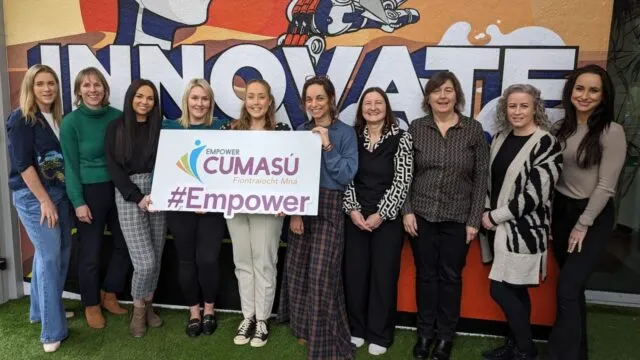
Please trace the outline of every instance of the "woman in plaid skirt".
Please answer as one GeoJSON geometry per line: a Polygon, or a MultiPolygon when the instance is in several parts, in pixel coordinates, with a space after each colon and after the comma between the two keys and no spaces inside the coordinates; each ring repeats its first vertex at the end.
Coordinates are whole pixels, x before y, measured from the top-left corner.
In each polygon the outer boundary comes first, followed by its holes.
{"type": "Polygon", "coordinates": [[[105,151],[109,173],[116,187],[116,203],[122,231],[130,254],[134,269],[131,288],[134,307],[130,327],[131,334],[135,337],[141,337],[145,334],[147,326],[158,327],[162,325],[162,321],[151,307],[153,296],[157,285],[165,239],[165,213],[149,212],[152,172],[154,167],[162,121],[158,92],[154,84],[148,80],[138,79],[129,86],[125,96],[123,115],[109,124],[105,139],[105,151]]]}
{"type": "Polygon", "coordinates": [[[289,315],[291,328],[295,336],[308,345],[308,359],[348,359],[354,357],[346,312],[341,270],[344,247],[344,218],[341,212],[342,194],[355,175],[358,161],[357,142],[355,131],[337,118],[335,88],[327,76],[316,76],[307,80],[303,88],[302,97],[306,110],[311,116],[311,120],[299,126],[297,130],[311,131],[319,135],[322,141],[322,154],[318,216],[292,216],[291,218],[280,313],[281,317],[289,315]]]}

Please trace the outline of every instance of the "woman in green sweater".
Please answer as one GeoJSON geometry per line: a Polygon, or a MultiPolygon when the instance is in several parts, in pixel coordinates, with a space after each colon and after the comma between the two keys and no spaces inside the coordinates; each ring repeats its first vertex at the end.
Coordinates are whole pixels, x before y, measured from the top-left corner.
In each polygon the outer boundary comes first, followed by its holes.
{"type": "Polygon", "coordinates": [[[115,202],[114,186],[107,170],[104,149],[105,132],[108,124],[121,115],[121,111],[109,106],[109,85],[100,71],[92,66],[81,70],[75,80],[74,86],[75,104],[78,108],[65,116],[62,122],[60,137],[65,166],[66,190],[76,213],[78,234],[80,238],[78,254],[78,274],[81,297],[88,325],[93,328],[105,328],[105,320],[102,314],[101,307],[116,315],[126,314],[127,310],[119,306],[115,293],[121,292],[124,288],[128,271],[131,263],[126,244],[120,228],[115,202]],[[100,265],[103,236],[105,225],[109,227],[114,250],[107,267],[107,273],[101,286],[100,282],[100,265]]]}

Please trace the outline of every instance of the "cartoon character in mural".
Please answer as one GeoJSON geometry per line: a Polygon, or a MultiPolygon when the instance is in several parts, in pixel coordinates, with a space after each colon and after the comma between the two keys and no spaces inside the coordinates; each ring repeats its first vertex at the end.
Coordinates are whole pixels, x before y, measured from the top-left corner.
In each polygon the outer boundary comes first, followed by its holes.
{"type": "MultiPolygon", "coordinates": [[[[291,0],[287,8],[286,15],[289,21],[289,25],[285,32],[278,40],[278,46],[306,46],[316,62],[325,49],[326,37],[340,35],[366,29],[378,29],[390,33],[404,26],[418,22],[420,15],[417,10],[409,8],[398,8],[408,0],[291,0]]],[[[213,0],[118,0],[118,28],[114,44],[121,45],[156,44],[166,51],[172,48],[175,31],[180,28],[202,25],[207,21],[209,7],[213,0]]]]}
{"type": "Polygon", "coordinates": [[[325,49],[326,43],[326,37],[335,36],[358,31],[364,29],[378,29],[390,33],[404,26],[416,23],[420,18],[420,14],[416,9],[406,8],[398,8],[407,0],[292,0],[287,9],[287,16],[290,23],[286,33],[280,36],[277,43],[282,46],[306,46],[313,57],[316,61],[325,49]]]}
{"type": "Polygon", "coordinates": [[[171,50],[175,31],[180,28],[204,24],[208,16],[208,8],[213,0],[118,0],[118,29],[114,44],[121,45],[154,44],[165,50],[171,50]]]}

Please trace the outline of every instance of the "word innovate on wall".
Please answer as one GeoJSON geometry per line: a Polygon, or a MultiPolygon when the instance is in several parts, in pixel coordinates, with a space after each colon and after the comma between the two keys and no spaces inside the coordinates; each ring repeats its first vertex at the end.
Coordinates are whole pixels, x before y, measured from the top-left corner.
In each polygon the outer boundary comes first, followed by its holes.
{"type": "Polygon", "coordinates": [[[529,83],[541,89],[550,112],[562,111],[553,108],[559,103],[566,73],[575,68],[578,56],[578,47],[552,46],[537,47],[525,46],[426,46],[412,52],[405,46],[381,46],[364,54],[364,46],[339,46],[323,53],[316,63],[305,47],[277,47],[270,50],[254,44],[243,44],[231,47],[206,60],[204,45],[181,45],[167,52],[156,45],[110,45],[94,53],[86,44],[66,45],[40,44],[28,50],[28,66],[38,63],[49,65],[60,75],[65,112],[72,110],[72,82],[79,71],[88,66],[94,66],[103,71],[112,87],[111,99],[114,106],[121,108],[126,90],[133,78],[147,78],[160,87],[164,116],[176,119],[180,114],[179,106],[185,85],[191,78],[204,78],[209,80],[215,92],[216,116],[224,118],[238,118],[242,103],[233,89],[236,74],[244,79],[263,78],[271,84],[278,109],[278,120],[297,125],[305,120],[305,114],[299,102],[302,86],[309,75],[326,73],[334,83],[340,104],[341,117],[349,122],[355,117],[357,103],[363,90],[376,85],[386,90],[397,116],[406,123],[423,115],[421,104],[424,86],[433,73],[443,70],[454,71],[459,78],[468,100],[463,111],[468,116],[479,104],[480,108],[500,96],[501,90],[514,83],[529,83]],[[482,92],[480,101],[473,95],[482,92]]]}

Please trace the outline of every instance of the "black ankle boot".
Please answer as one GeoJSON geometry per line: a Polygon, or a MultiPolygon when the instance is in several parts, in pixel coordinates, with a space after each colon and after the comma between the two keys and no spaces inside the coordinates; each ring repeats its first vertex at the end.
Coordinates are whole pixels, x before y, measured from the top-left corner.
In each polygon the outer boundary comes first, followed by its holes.
{"type": "Polygon", "coordinates": [[[506,337],[505,340],[504,345],[494,349],[485,351],[482,354],[485,360],[510,360],[513,358],[515,350],[515,341],[510,337],[506,337]]]}
{"type": "Polygon", "coordinates": [[[438,340],[435,347],[431,357],[432,360],[448,360],[450,359],[450,355],[453,343],[452,341],[438,340]]]}
{"type": "Polygon", "coordinates": [[[416,360],[426,360],[429,358],[430,350],[432,344],[434,340],[433,338],[429,338],[419,335],[418,335],[416,343],[413,349],[413,355],[416,360]]]}
{"type": "Polygon", "coordinates": [[[534,346],[533,351],[522,351],[516,348],[515,348],[513,357],[511,358],[514,360],[539,360],[538,353],[534,346]]]}

